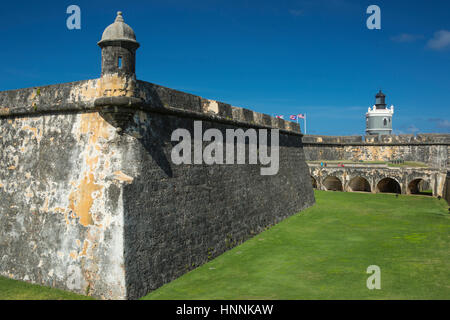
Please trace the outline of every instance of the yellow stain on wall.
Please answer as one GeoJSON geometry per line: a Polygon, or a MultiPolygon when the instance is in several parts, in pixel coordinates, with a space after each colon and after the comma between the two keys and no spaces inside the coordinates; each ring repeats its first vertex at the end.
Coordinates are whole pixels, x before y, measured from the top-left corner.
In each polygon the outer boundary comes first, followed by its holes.
{"type": "Polygon", "coordinates": [[[70,254],[69,254],[72,259],[75,260],[77,259],[77,253],[75,251],[71,251],[70,254]]]}
{"type": "Polygon", "coordinates": [[[216,115],[219,111],[219,107],[217,101],[213,100],[208,100],[208,105],[205,105],[205,108],[204,108],[206,112],[209,112],[216,113],[216,115]]]}
{"type": "Polygon", "coordinates": [[[0,115],[8,115],[10,111],[10,109],[5,107],[4,108],[0,108],[0,115]]]}
{"type": "Polygon", "coordinates": [[[96,98],[101,97],[125,96],[132,97],[136,95],[136,82],[134,79],[123,77],[116,75],[105,75],[99,79],[91,80],[78,86],[73,88],[70,95],[74,101],[78,101],[91,100],[96,98]]]}
{"type": "Polygon", "coordinates": [[[115,171],[114,173],[116,181],[117,180],[122,181],[128,183],[132,183],[134,179],[133,177],[127,175],[121,171],[115,171]]]}
{"type": "Polygon", "coordinates": [[[37,90],[32,90],[32,91],[28,99],[28,100],[32,100],[31,101],[35,99],[37,95],[37,90]]]}
{"type": "Polygon", "coordinates": [[[23,130],[30,131],[32,132],[35,139],[39,142],[41,141],[42,137],[42,130],[40,133],[37,128],[34,128],[27,125],[26,125],[21,128],[23,130]]]}
{"type": "Polygon", "coordinates": [[[345,146],[345,153],[350,153],[353,160],[374,161],[387,161],[395,158],[395,155],[398,150],[395,146],[356,146],[358,147],[352,146],[345,146]]]}
{"type": "Polygon", "coordinates": [[[86,169],[81,180],[73,184],[76,188],[69,194],[69,208],[79,219],[79,223],[85,226],[91,225],[94,223],[91,212],[92,207],[96,198],[100,197],[104,186],[100,181],[96,181],[96,172],[98,167],[99,159],[98,153],[93,155],[91,151],[95,150],[97,151],[102,149],[97,147],[100,139],[108,139],[109,135],[109,124],[97,113],[88,113],[80,115],[81,123],[79,134],[85,136],[89,136],[85,152],[86,156],[85,161],[86,165],[86,169]]]}
{"type": "Polygon", "coordinates": [[[110,125],[97,113],[86,113],[81,115],[81,122],[80,133],[84,135],[90,134],[89,141],[89,145],[95,148],[97,142],[99,138],[107,139],[109,136],[109,129],[108,131],[110,125]]]}
{"type": "Polygon", "coordinates": [[[78,218],[81,225],[86,226],[93,224],[93,220],[90,212],[94,201],[93,193],[102,189],[102,186],[94,182],[94,174],[90,173],[89,175],[84,177],[78,186],[76,191],[73,191],[69,196],[69,209],[73,211],[78,218]]]}
{"type": "Polygon", "coordinates": [[[45,212],[45,213],[49,212],[49,199],[50,198],[46,197],[42,206],[41,205],[40,211],[45,212]]]}
{"type": "Polygon", "coordinates": [[[87,250],[89,246],[89,242],[88,240],[84,240],[83,244],[82,253],[81,251],[80,256],[87,256],[87,250]]]}

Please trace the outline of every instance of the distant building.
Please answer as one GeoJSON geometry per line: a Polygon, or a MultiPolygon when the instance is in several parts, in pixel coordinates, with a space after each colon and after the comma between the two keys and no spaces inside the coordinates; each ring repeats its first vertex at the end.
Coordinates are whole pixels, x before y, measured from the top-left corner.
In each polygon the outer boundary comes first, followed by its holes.
{"type": "Polygon", "coordinates": [[[376,103],[373,107],[369,107],[366,116],[366,135],[388,135],[392,134],[392,118],[394,111],[394,107],[392,104],[390,108],[386,108],[385,96],[380,89],[376,96],[376,103]]]}

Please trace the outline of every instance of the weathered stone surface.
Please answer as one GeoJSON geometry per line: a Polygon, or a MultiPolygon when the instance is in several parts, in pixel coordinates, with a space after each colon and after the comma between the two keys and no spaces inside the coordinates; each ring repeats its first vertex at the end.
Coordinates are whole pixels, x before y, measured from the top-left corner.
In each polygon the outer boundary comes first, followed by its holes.
{"type": "Polygon", "coordinates": [[[443,198],[446,199],[447,203],[450,204],[450,172],[447,172],[447,175],[444,188],[443,194],[443,198]]]}
{"type": "MultiPolygon", "coordinates": [[[[133,157],[126,160],[137,168],[138,174],[124,190],[125,234],[127,285],[129,297],[135,298],[162,285],[214,257],[251,236],[260,232],[267,226],[273,225],[294,212],[298,212],[314,202],[300,139],[296,136],[284,134],[280,136],[280,172],[274,176],[260,176],[260,165],[183,165],[175,166],[171,164],[170,154],[173,143],[170,139],[171,132],[178,128],[185,128],[193,135],[193,119],[139,112],[135,117],[133,125],[127,128],[126,133],[137,138],[131,145],[133,157]]],[[[210,128],[219,129],[225,137],[225,129],[236,129],[236,126],[203,121],[203,130],[210,128]]]]}
{"type": "Polygon", "coordinates": [[[312,205],[314,198],[308,175],[298,126],[246,110],[119,75],[106,75],[102,78],[65,84],[0,92],[0,275],[57,287],[106,299],[137,298],[216,256],[269,226],[312,205]],[[276,176],[260,176],[260,165],[173,165],[170,155],[174,143],[169,140],[174,129],[187,128],[193,137],[193,122],[201,119],[205,128],[217,128],[223,133],[228,128],[280,128],[280,169],[276,176]]]}
{"type": "Polygon", "coordinates": [[[238,108],[222,102],[211,100],[129,77],[116,74],[108,74],[96,79],[60,84],[0,92],[0,116],[6,117],[25,116],[61,113],[67,113],[93,111],[100,111],[107,106],[126,107],[131,108],[135,111],[140,110],[168,114],[172,114],[199,119],[212,120],[217,122],[226,123],[247,127],[280,129],[280,131],[301,136],[299,125],[293,122],[280,119],[246,109],[238,108]]]}
{"type": "Polygon", "coordinates": [[[135,73],[136,50],[139,46],[133,30],[125,23],[119,11],[115,22],[106,29],[98,45],[102,48],[102,78],[55,85],[0,92],[0,275],[57,287],[106,299],[137,298],[214,257],[267,227],[314,204],[314,197],[303,152],[299,125],[248,110],[137,80],[135,73]],[[194,137],[193,126],[195,120],[203,120],[204,129],[215,128],[224,133],[226,129],[249,128],[280,129],[279,173],[274,176],[261,176],[260,165],[174,165],[171,160],[171,134],[175,129],[186,128],[194,137]]]}
{"type": "Polygon", "coordinates": [[[323,167],[317,164],[309,164],[310,173],[317,188],[323,190],[346,191],[363,191],[375,193],[378,192],[388,192],[406,194],[410,194],[417,193],[417,184],[422,180],[429,186],[434,196],[445,196],[445,185],[447,174],[447,170],[430,168],[402,168],[390,167],[379,165],[346,165],[342,167],[330,165],[323,167]],[[399,184],[397,189],[393,186],[383,185],[383,181],[387,183],[392,180],[399,184]]]}
{"type": "Polygon", "coordinates": [[[86,113],[7,118],[0,118],[0,275],[89,294],[106,299],[125,296],[123,249],[123,205],[122,201],[123,185],[117,174],[123,168],[122,155],[116,144],[118,139],[123,139],[96,113],[86,113]]]}
{"type": "Polygon", "coordinates": [[[449,168],[450,164],[448,155],[450,154],[450,134],[419,134],[415,136],[411,135],[365,136],[367,137],[357,136],[319,136],[305,135],[303,139],[306,160],[328,160],[381,161],[398,160],[423,162],[434,168],[449,168]]]}

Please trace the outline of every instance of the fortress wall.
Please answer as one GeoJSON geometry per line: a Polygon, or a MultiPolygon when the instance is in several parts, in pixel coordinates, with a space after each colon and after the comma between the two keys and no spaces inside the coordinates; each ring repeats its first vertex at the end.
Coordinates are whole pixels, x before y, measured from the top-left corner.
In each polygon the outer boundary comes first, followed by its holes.
{"type": "Polygon", "coordinates": [[[417,191],[415,181],[420,180],[426,182],[427,188],[431,189],[433,196],[438,196],[445,197],[445,185],[447,174],[447,170],[428,168],[414,168],[386,167],[370,165],[359,165],[355,166],[349,165],[342,167],[331,165],[323,167],[318,164],[310,164],[309,166],[311,175],[315,180],[318,188],[322,190],[330,190],[342,188],[345,191],[365,191],[375,193],[380,191],[378,187],[383,186],[378,184],[387,177],[396,180],[400,187],[397,192],[403,194],[411,194],[417,191]],[[329,183],[336,179],[340,180],[335,183],[329,183]]]}
{"type": "MultiPolygon", "coordinates": [[[[170,140],[171,132],[177,128],[186,128],[193,136],[193,119],[145,113],[139,113],[129,130],[136,132],[137,140],[133,146],[138,174],[132,184],[125,187],[124,193],[126,262],[128,294],[130,298],[136,298],[170,281],[215,257],[268,227],[313,204],[314,200],[300,139],[296,136],[284,134],[280,135],[280,169],[276,176],[261,176],[260,171],[261,165],[171,165],[170,152],[173,144],[170,140]]],[[[238,126],[214,123],[210,121],[203,121],[203,130],[210,128],[219,129],[225,137],[225,129],[238,129],[238,126]]]]}
{"type": "Polygon", "coordinates": [[[346,155],[344,147],[340,146],[320,145],[304,145],[305,157],[306,161],[325,160],[337,160],[346,159],[346,155]]]}
{"type": "Polygon", "coordinates": [[[444,189],[443,193],[443,197],[447,202],[450,206],[450,174],[448,171],[447,174],[445,181],[444,189]]]}
{"type": "Polygon", "coordinates": [[[125,296],[123,249],[123,207],[122,154],[115,144],[117,137],[114,128],[110,126],[96,113],[41,115],[0,119],[0,274],[4,276],[105,298],[125,296]]]}
{"type": "Polygon", "coordinates": [[[271,225],[312,205],[314,197],[304,156],[298,125],[258,113],[133,79],[103,78],[59,85],[0,92],[0,275],[56,287],[105,299],[137,298],[209,260],[271,225]],[[224,134],[225,129],[280,128],[280,169],[276,176],[260,176],[260,165],[174,165],[170,153],[176,143],[169,140],[174,129],[185,128],[193,135],[193,123],[199,120],[203,122],[203,130],[214,127],[224,134]]]}
{"type": "Polygon", "coordinates": [[[401,159],[407,161],[413,161],[424,162],[432,167],[441,168],[446,168],[450,166],[448,158],[450,141],[450,134],[419,134],[415,136],[411,135],[367,136],[364,137],[360,136],[337,137],[327,136],[304,136],[303,139],[305,154],[307,160],[326,160],[385,161],[401,159]]]}

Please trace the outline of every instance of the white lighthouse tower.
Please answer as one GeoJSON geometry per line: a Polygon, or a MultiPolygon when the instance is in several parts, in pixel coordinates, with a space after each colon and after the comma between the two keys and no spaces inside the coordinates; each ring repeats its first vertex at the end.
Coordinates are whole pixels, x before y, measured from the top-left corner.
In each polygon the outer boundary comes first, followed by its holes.
{"type": "Polygon", "coordinates": [[[368,108],[368,112],[366,114],[366,135],[388,135],[392,134],[392,117],[394,113],[394,107],[392,104],[390,108],[386,108],[385,96],[380,89],[376,96],[376,102],[374,106],[368,108]]]}

